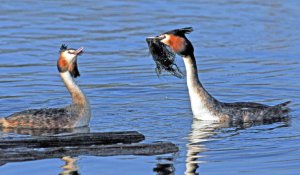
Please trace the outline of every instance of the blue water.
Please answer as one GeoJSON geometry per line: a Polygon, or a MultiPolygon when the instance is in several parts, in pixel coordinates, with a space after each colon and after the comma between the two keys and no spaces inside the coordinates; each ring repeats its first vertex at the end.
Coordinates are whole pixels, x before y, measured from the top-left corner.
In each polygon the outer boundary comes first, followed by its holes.
{"type": "MultiPolygon", "coordinates": [[[[53,107],[61,107],[71,102],[69,95],[59,77],[56,66],[59,47],[63,43],[75,48],[85,46],[85,54],[79,57],[79,67],[82,76],[77,80],[89,99],[93,110],[90,126],[91,131],[113,131],[136,130],[146,135],[146,142],[157,141],[170,141],[179,145],[180,153],[158,156],[123,156],[107,157],[79,156],[74,166],[80,174],[103,174],[108,175],[121,174],[125,175],[160,174],[154,170],[160,164],[168,164],[170,170],[177,175],[186,174],[190,175],[201,174],[298,174],[300,169],[300,54],[300,1],[260,0],[175,1],[87,1],[43,1],[39,2],[31,0],[16,1],[0,0],[0,116],[5,117],[12,113],[30,108],[53,107]],[[158,79],[154,71],[155,65],[149,54],[145,38],[173,29],[191,26],[195,29],[188,37],[194,45],[201,81],[210,93],[220,100],[228,102],[241,101],[261,102],[272,105],[291,99],[291,121],[287,123],[277,123],[246,128],[230,128],[216,129],[221,126],[193,120],[186,88],[185,79],[179,79],[166,75],[158,79]]],[[[0,174],[10,175],[15,174],[58,174],[66,170],[62,167],[65,163],[60,159],[46,159],[42,160],[4,164],[0,166],[0,174]]],[[[177,64],[184,70],[182,60],[178,57],[177,64]]],[[[1,138],[11,134],[2,133],[1,138]]]]}

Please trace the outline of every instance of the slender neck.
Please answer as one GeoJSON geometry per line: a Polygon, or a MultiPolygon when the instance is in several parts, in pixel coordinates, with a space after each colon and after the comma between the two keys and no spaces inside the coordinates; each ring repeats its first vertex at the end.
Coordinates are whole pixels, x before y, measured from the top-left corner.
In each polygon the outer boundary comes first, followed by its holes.
{"type": "Polygon", "coordinates": [[[81,90],[77,84],[75,82],[69,71],[65,71],[67,72],[60,73],[60,75],[64,82],[66,87],[71,95],[72,96],[72,100],[73,104],[76,104],[82,106],[88,106],[89,104],[87,99],[85,95],[81,90]]]}
{"type": "Polygon", "coordinates": [[[203,111],[205,109],[207,109],[207,111],[213,110],[213,109],[216,105],[218,103],[216,99],[209,94],[205,89],[201,83],[198,77],[197,67],[195,58],[193,54],[194,53],[191,54],[183,57],[184,63],[186,68],[187,78],[187,85],[189,93],[191,104],[191,105],[194,115],[200,116],[204,116],[203,111]]]}
{"type": "Polygon", "coordinates": [[[196,61],[193,53],[189,55],[183,57],[183,58],[186,69],[187,77],[187,84],[189,89],[192,88],[203,88],[203,87],[199,80],[197,69],[196,61]]]}

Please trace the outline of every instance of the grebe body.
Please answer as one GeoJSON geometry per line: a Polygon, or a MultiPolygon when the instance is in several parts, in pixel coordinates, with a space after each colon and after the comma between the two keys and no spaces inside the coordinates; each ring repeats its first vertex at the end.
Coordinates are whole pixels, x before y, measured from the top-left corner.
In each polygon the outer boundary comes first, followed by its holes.
{"type": "Polygon", "coordinates": [[[197,67],[196,60],[194,56],[194,49],[192,44],[185,35],[193,31],[191,27],[187,27],[189,28],[178,29],[166,32],[156,37],[156,39],[170,47],[171,51],[172,50],[183,58],[186,70],[187,84],[191,106],[194,118],[202,120],[213,120],[222,122],[224,121],[236,123],[252,122],[256,122],[274,120],[279,120],[286,117],[289,111],[287,106],[290,102],[288,101],[274,106],[270,106],[262,104],[249,102],[225,103],[221,102],[216,99],[204,88],[199,79],[197,67]]]}

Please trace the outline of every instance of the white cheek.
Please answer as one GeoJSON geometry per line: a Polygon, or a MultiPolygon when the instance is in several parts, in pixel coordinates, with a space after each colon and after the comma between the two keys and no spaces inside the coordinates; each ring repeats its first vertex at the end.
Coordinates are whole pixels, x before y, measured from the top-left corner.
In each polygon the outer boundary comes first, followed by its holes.
{"type": "Polygon", "coordinates": [[[75,55],[67,53],[66,51],[64,54],[63,52],[63,57],[69,62],[71,62],[75,56],[75,55]]]}
{"type": "Polygon", "coordinates": [[[165,38],[161,40],[161,42],[167,45],[169,45],[169,41],[170,37],[169,35],[165,35],[165,38]]]}

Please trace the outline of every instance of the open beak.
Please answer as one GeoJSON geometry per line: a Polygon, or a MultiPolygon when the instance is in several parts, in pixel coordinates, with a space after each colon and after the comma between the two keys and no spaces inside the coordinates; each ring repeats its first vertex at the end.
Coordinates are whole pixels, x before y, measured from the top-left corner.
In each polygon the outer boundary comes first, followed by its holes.
{"type": "Polygon", "coordinates": [[[76,56],[77,55],[81,55],[83,53],[83,49],[85,48],[81,47],[75,51],[76,56]]]}

